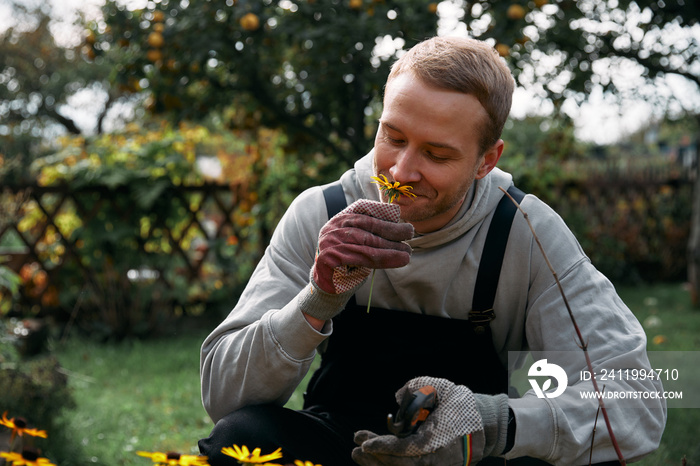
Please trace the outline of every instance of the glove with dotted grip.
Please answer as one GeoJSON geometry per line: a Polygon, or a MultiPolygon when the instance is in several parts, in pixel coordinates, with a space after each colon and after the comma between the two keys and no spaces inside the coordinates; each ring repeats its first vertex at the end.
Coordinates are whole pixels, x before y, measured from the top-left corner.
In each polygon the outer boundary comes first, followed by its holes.
{"type": "Polygon", "coordinates": [[[328,221],[322,228],[319,234],[318,245],[314,265],[311,270],[310,284],[300,296],[300,307],[303,312],[321,320],[328,320],[341,311],[349,299],[374,269],[398,268],[407,265],[410,259],[411,249],[404,241],[413,238],[413,226],[408,223],[400,223],[400,206],[392,204],[360,199],[347,207],[328,221]]]}
{"type": "Polygon", "coordinates": [[[433,386],[437,392],[437,406],[415,433],[403,438],[392,435],[380,436],[368,431],[360,431],[355,434],[355,443],[360,445],[353,450],[352,457],[355,462],[363,466],[425,466],[432,465],[451,466],[476,464],[485,457],[494,454],[500,454],[505,446],[507,429],[508,411],[507,395],[487,395],[473,394],[471,390],[465,386],[455,384],[445,379],[429,377],[418,377],[410,381],[397,392],[397,400],[400,404],[403,397],[427,385],[433,386]]]}

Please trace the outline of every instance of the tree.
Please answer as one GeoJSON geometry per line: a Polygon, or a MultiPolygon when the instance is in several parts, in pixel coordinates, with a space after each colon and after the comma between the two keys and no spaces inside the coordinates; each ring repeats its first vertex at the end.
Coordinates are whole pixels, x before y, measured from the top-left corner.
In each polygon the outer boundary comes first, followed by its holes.
{"type": "MultiPolygon", "coordinates": [[[[77,42],[73,44],[58,44],[52,30],[54,24],[51,7],[44,3],[32,10],[16,0],[11,0],[11,10],[17,23],[0,33],[0,134],[2,141],[0,152],[8,165],[13,161],[11,173],[4,172],[5,181],[18,181],[26,175],[28,166],[36,156],[42,143],[50,135],[65,133],[80,135],[89,132],[70,112],[70,100],[86,89],[99,98],[104,98],[104,103],[95,116],[95,132],[102,133],[104,119],[113,104],[124,98],[114,88],[110,87],[109,76],[110,65],[103,60],[93,60],[92,50],[77,42]]],[[[92,40],[88,34],[86,41],[92,40]]]]}
{"type": "MultiPolygon", "coordinates": [[[[469,2],[465,7],[467,21],[464,26],[474,35],[492,38],[501,54],[507,57],[520,84],[529,88],[535,88],[556,102],[568,98],[580,103],[597,87],[612,94],[619,93],[623,87],[622,79],[628,79],[631,73],[621,74],[626,68],[631,69],[650,83],[660,83],[661,79],[672,74],[682,77],[700,87],[700,27],[700,4],[683,0],[658,1],[644,0],[631,1],[627,0],[558,0],[550,3],[546,0],[536,0],[532,2],[514,2],[509,5],[485,1],[469,2]]],[[[652,87],[635,89],[639,97],[660,101],[667,98],[652,87]]],[[[689,112],[698,113],[698,108],[685,108],[689,112]]],[[[684,102],[677,102],[681,109],[684,102]]]]}
{"type": "Polygon", "coordinates": [[[404,0],[399,2],[354,0],[282,1],[211,0],[204,2],[151,2],[146,10],[130,11],[116,1],[108,0],[104,12],[104,24],[94,26],[105,30],[97,39],[98,55],[114,54],[120,60],[115,78],[120,85],[135,91],[145,88],[150,94],[152,111],[169,113],[175,119],[198,119],[217,111],[233,126],[257,126],[282,127],[290,137],[292,146],[305,147],[308,155],[318,151],[332,154],[347,165],[370,148],[377,102],[395,52],[433,34],[437,26],[436,5],[419,0],[404,0]],[[389,45],[383,54],[376,51],[379,42],[389,45]]]}
{"type": "MultiPolygon", "coordinates": [[[[596,90],[608,96],[645,98],[671,111],[700,116],[697,100],[682,97],[669,100],[668,76],[681,77],[697,97],[700,90],[700,3],[686,0],[513,0],[509,2],[452,0],[438,4],[412,0],[212,0],[197,2],[151,1],[145,10],[130,11],[115,0],[107,0],[103,23],[94,26],[99,35],[92,48],[99,54],[117,54],[120,60],[114,78],[125,88],[150,92],[152,109],[177,119],[200,118],[215,112],[230,125],[263,125],[283,128],[297,147],[303,147],[309,156],[318,151],[331,152],[347,165],[370,147],[382,89],[392,58],[442,27],[441,33],[460,33],[491,41],[511,67],[519,84],[551,103],[556,115],[584,102],[596,90]],[[447,11],[461,15],[451,30],[446,30],[447,11]],[[624,89],[631,73],[641,85],[624,89]]],[[[694,270],[700,266],[700,211],[691,243],[691,277],[699,276],[694,270]]]]}
{"type": "MultiPolygon", "coordinates": [[[[96,52],[118,54],[120,63],[115,78],[123,86],[136,90],[146,89],[152,96],[152,110],[168,113],[178,119],[199,118],[226,107],[236,108],[230,118],[240,124],[280,126],[300,137],[299,144],[320,144],[349,163],[369,147],[378,101],[390,64],[400,51],[435,33],[459,33],[489,40],[508,61],[520,85],[553,102],[555,108],[583,102],[596,87],[613,95],[623,92],[618,70],[631,69],[651,83],[673,73],[697,85],[699,80],[698,19],[700,8],[695,1],[685,5],[684,0],[656,1],[542,0],[502,2],[454,0],[429,4],[415,0],[315,0],[294,2],[290,0],[211,0],[204,2],[150,2],[145,10],[130,11],[117,0],[107,0],[103,24],[95,23],[97,34],[96,52]],[[461,21],[448,27],[448,15],[461,15],[461,21]]],[[[665,103],[667,98],[652,88],[637,87],[641,97],[665,103]]],[[[683,101],[676,101],[676,108],[683,109],[683,101]]]]}

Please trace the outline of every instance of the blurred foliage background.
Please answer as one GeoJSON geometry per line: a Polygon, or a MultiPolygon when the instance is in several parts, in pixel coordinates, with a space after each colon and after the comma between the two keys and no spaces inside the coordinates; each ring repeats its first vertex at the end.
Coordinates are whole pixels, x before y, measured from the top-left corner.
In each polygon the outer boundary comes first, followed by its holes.
{"type": "Polygon", "coordinates": [[[650,280],[655,275],[639,269],[639,258],[664,255],[663,247],[673,251],[669,257],[653,259],[642,267],[657,269],[657,279],[681,279],[684,273],[683,234],[688,234],[699,120],[700,42],[699,5],[682,1],[515,0],[511,2],[386,0],[274,0],[141,1],[105,0],[96,10],[80,10],[59,28],[57,3],[9,0],[10,21],[0,37],[1,183],[5,186],[0,241],[13,266],[2,269],[2,312],[49,314],[94,331],[107,338],[152,332],[166,315],[196,313],[215,302],[220,313],[232,303],[289,201],[305,187],[334,179],[371,148],[385,79],[393,59],[417,42],[436,33],[467,34],[490,42],[511,68],[519,86],[537,102],[539,113],[509,121],[504,136],[508,146],[501,166],[513,173],[519,186],[553,204],[572,225],[590,256],[615,280],[650,280]],[[611,148],[576,139],[574,114],[596,92],[624,103],[635,97],[653,105],[655,119],[611,148]],[[618,217],[627,218],[631,204],[645,226],[612,221],[602,205],[618,205],[618,217]],[[597,178],[599,184],[637,185],[603,195],[582,185],[597,178]],[[657,237],[633,244],[640,233],[652,235],[657,237]],[[624,85],[631,75],[644,87],[624,85]],[[680,89],[669,76],[688,86],[680,89]]]}
{"type": "MultiPolygon", "coordinates": [[[[55,405],[53,398],[40,395],[48,386],[64,398],[65,379],[51,374],[52,360],[30,367],[20,362],[39,354],[48,336],[62,342],[69,334],[110,341],[166,335],[194,320],[210,325],[231,309],[288,203],[305,188],[333,180],[371,149],[386,75],[395,58],[419,41],[437,33],[468,35],[489,41],[513,71],[519,90],[532,100],[529,113],[511,117],[505,130],[506,151],[500,166],[513,174],[518,186],[550,203],[568,222],[595,264],[618,284],[688,281],[688,247],[699,220],[691,221],[700,123],[700,3],[686,0],[538,0],[429,2],[416,0],[106,0],[87,4],[66,16],[61,2],[6,0],[0,9],[5,22],[0,24],[0,311],[3,325],[1,344],[15,349],[0,352],[4,374],[34,384],[27,405],[42,399],[55,405]],[[577,138],[577,115],[596,97],[621,109],[643,100],[651,109],[649,121],[612,141],[607,126],[598,128],[605,145],[577,138]]],[[[16,389],[3,391],[15,404],[0,398],[0,405],[16,407],[16,389]]],[[[47,409],[37,416],[57,417],[58,413],[47,409]]]]}
{"type": "Polygon", "coordinates": [[[700,6],[680,1],[596,1],[428,2],[408,0],[247,1],[243,0],[104,2],[98,11],[83,10],[60,28],[52,3],[10,0],[7,9],[13,19],[0,35],[0,137],[0,179],[2,187],[0,310],[8,315],[52,318],[108,339],[150,334],[171,317],[225,312],[251,271],[287,204],[305,187],[334,179],[370,148],[381,106],[382,88],[391,63],[404,50],[434,33],[468,34],[490,42],[511,68],[519,86],[539,102],[540,113],[509,121],[504,135],[508,147],[501,166],[513,173],[520,187],[554,205],[571,225],[594,262],[616,281],[683,279],[686,262],[683,249],[691,228],[691,186],[697,160],[700,6]],[[574,112],[597,92],[623,103],[634,97],[653,104],[656,118],[627,139],[607,148],[576,139],[574,112]],[[679,92],[670,77],[683,81],[695,93],[679,92]],[[632,74],[644,86],[623,86],[632,74]],[[618,190],[601,193],[601,185],[616,185],[618,190]]]}

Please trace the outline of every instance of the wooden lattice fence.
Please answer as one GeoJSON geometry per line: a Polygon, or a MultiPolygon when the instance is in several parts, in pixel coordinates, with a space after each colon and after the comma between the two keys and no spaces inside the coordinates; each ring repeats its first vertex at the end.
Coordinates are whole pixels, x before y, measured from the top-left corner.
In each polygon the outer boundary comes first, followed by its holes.
{"type": "Polygon", "coordinates": [[[21,276],[22,291],[15,304],[15,309],[24,314],[62,313],[64,319],[77,319],[92,329],[99,327],[106,333],[128,334],[139,328],[150,332],[172,313],[200,313],[207,303],[234,300],[236,291],[262,253],[264,224],[257,222],[249,200],[230,186],[206,184],[193,187],[171,185],[155,190],[151,186],[141,191],[125,188],[87,187],[83,188],[26,186],[3,190],[3,217],[0,223],[0,255],[9,258],[7,265],[21,276]]]}

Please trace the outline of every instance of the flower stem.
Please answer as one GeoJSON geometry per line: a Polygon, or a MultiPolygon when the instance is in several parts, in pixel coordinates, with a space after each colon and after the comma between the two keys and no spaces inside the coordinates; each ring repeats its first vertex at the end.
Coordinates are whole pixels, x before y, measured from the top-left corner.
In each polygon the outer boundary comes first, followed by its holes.
{"type": "Polygon", "coordinates": [[[370,311],[371,301],[373,288],[376,270],[377,269],[373,269],[372,272],[368,301],[367,308],[367,313],[371,312],[370,311]]]}

